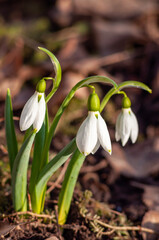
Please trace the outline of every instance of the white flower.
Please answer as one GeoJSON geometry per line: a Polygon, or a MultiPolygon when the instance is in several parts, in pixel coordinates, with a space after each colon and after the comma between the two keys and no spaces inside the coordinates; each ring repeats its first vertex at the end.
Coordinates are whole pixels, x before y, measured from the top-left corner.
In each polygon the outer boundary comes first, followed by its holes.
{"type": "Polygon", "coordinates": [[[33,124],[33,128],[37,130],[37,132],[39,131],[43,123],[45,115],[46,105],[44,97],[44,93],[40,93],[36,91],[35,92],[32,96],[26,103],[22,111],[20,118],[20,127],[21,131],[25,131],[26,130],[33,124]]]}
{"type": "Polygon", "coordinates": [[[136,117],[132,111],[131,108],[123,108],[117,119],[116,126],[116,128],[115,137],[118,142],[121,138],[122,146],[124,146],[126,144],[129,138],[130,137],[133,144],[137,140],[138,134],[138,123],[136,117]]]}
{"type": "Polygon", "coordinates": [[[81,153],[82,153],[86,156],[91,153],[93,153],[94,154],[98,149],[101,144],[104,149],[104,150],[111,154],[111,143],[109,133],[105,122],[98,111],[89,111],[87,117],[80,127],[77,133],[76,140],[76,142],[77,146],[81,153]]]}

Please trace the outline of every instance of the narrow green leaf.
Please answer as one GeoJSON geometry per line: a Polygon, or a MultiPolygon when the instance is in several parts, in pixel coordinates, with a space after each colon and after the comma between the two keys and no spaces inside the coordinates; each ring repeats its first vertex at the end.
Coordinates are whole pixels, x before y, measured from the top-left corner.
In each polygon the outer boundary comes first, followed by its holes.
{"type": "Polygon", "coordinates": [[[144,90],[150,92],[148,93],[152,93],[152,90],[145,84],[141,82],[135,81],[125,81],[127,82],[123,82],[118,85],[118,89],[121,90],[128,87],[135,87],[140,88],[144,90]]]}
{"type": "Polygon", "coordinates": [[[39,213],[41,212],[41,207],[43,202],[43,198],[46,185],[49,179],[56,170],[68,159],[76,148],[76,143],[74,138],[70,143],[53,158],[42,170],[37,181],[36,185],[32,194],[32,196],[34,199],[33,203],[32,208],[34,212],[39,213]]]}
{"type": "Polygon", "coordinates": [[[69,163],[65,176],[60,193],[58,204],[58,223],[61,225],[65,224],[70,207],[72,197],[75,186],[78,176],[80,170],[84,160],[85,160],[85,156],[84,155],[80,153],[78,149],[76,149],[69,163]]]}
{"type": "MultiPolygon", "coordinates": [[[[38,177],[41,170],[47,163],[48,162],[43,163],[42,162],[42,153],[45,141],[46,136],[48,132],[48,115],[46,110],[45,118],[44,122],[39,132],[36,134],[35,138],[34,149],[32,163],[31,174],[29,188],[30,193],[31,193],[34,187],[38,177]]],[[[48,159],[46,160],[48,161],[48,159]]]]}
{"type": "Polygon", "coordinates": [[[10,167],[12,172],[12,170],[13,164],[18,151],[17,140],[16,138],[14,125],[13,116],[12,103],[11,98],[10,91],[8,88],[5,104],[5,130],[6,136],[7,146],[9,157],[10,167]]]}
{"type": "Polygon", "coordinates": [[[35,136],[35,131],[33,131],[29,137],[25,140],[20,149],[15,159],[12,172],[12,194],[14,207],[16,211],[26,211],[27,209],[27,173],[29,158],[31,149],[35,136]]]}
{"type": "Polygon", "coordinates": [[[24,135],[23,142],[29,137],[32,132],[33,128],[34,127],[30,126],[31,127],[26,130],[24,135]]]}
{"type": "Polygon", "coordinates": [[[54,67],[55,73],[55,79],[52,90],[51,91],[46,98],[46,101],[47,103],[56,91],[58,88],[61,81],[61,77],[62,73],[60,64],[57,58],[48,50],[46,48],[38,47],[38,48],[44,52],[49,56],[54,67]]]}
{"type": "MultiPolygon", "coordinates": [[[[36,134],[34,146],[34,150],[32,164],[30,181],[29,188],[29,190],[31,198],[32,205],[35,206],[36,202],[34,204],[34,197],[32,196],[34,191],[35,185],[38,178],[41,170],[48,162],[48,154],[47,157],[44,159],[42,159],[42,153],[45,141],[46,136],[48,132],[48,112],[46,108],[45,120],[39,132],[36,134]],[[42,160],[45,160],[45,162],[42,162],[42,160]]],[[[43,200],[45,200],[45,191],[44,194],[43,200]]],[[[43,203],[41,207],[42,207],[43,210],[44,203],[43,203]]]]}

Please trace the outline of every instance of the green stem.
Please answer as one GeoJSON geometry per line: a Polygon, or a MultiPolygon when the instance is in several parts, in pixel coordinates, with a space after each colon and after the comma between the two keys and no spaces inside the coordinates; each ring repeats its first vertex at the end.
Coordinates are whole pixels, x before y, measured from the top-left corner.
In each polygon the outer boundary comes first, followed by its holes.
{"type": "Polygon", "coordinates": [[[116,87],[111,88],[107,94],[106,94],[101,103],[100,110],[100,112],[102,112],[105,106],[111,97],[116,94],[122,94],[126,95],[127,94],[123,91],[120,91],[123,89],[129,87],[135,87],[140,88],[144,90],[150,92],[148,93],[152,93],[152,91],[148,86],[143,83],[136,81],[125,81],[127,82],[123,82],[116,87]]]}
{"type": "Polygon", "coordinates": [[[105,96],[102,101],[100,105],[100,112],[102,112],[105,106],[111,97],[117,93],[118,93],[119,90],[118,89],[113,87],[114,88],[111,88],[107,94],[105,96]]]}
{"type": "Polygon", "coordinates": [[[85,157],[83,154],[82,155],[78,149],[76,149],[71,159],[67,168],[67,169],[60,193],[58,204],[58,222],[61,226],[62,225],[66,222],[67,217],[70,207],[72,197],[76,182],[82,165],[85,159],[85,157]]]}
{"type": "Polygon", "coordinates": [[[91,76],[93,77],[89,77],[81,81],[75,85],[64,100],[59,109],[56,115],[55,116],[50,128],[45,144],[42,158],[45,158],[46,155],[49,150],[49,149],[51,142],[53,136],[57,125],[65,109],[66,108],[73,97],[76,91],[81,88],[88,84],[98,82],[98,83],[102,82],[113,85],[115,89],[117,86],[117,84],[111,79],[106,77],[100,76],[91,76]]]}

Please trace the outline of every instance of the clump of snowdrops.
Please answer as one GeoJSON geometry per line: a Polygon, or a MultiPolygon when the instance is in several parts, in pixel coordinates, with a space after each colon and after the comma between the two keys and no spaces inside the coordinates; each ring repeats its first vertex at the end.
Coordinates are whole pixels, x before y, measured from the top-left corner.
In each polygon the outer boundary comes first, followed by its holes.
{"type": "Polygon", "coordinates": [[[117,141],[121,140],[123,147],[130,138],[133,144],[137,139],[138,135],[138,123],[135,115],[131,109],[131,101],[123,90],[128,87],[137,87],[145,90],[151,93],[151,89],[143,83],[135,81],[128,81],[118,84],[108,77],[102,76],[92,76],[84,79],[77,83],[70,91],[59,108],[52,122],[49,123],[47,104],[59,87],[61,80],[61,67],[55,56],[47,49],[39,47],[39,49],[48,55],[52,61],[55,72],[55,78],[45,77],[38,82],[35,92],[25,105],[21,114],[19,123],[21,131],[25,131],[24,140],[19,150],[14,127],[12,104],[10,90],[7,92],[5,108],[5,125],[7,145],[11,172],[12,192],[13,203],[15,211],[28,211],[28,190],[30,195],[32,212],[40,213],[44,210],[45,195],[48,179],[66,162],[68,158],[71,158],[63,182],[58,201],[58,220],[59,224],[65,224],[69,210],[74,189],[80,169],[87,155],[95,153],[101,145],[108,154],[112,153],[111,142],[106,123],[100,114],[111,97],[116,94],[120,94],[123,96],[121,112],[117,119],[115,136],[117,141]],[[56,156],[49,160],[49,148],[59,121],[63,113],[77,90],[84,87],[90,88],[90,95],[88,99],[88,115],[80,127],[75,138],[59,152],[56,156]],[[102,83],[109,84],[111,87],[102,100],[101,103],[92,83],[102,83]],[[29,188],[27,185],[27,173],[30,154],[33,147],[33,156],[31,170],[31,176],[29,180],[29,188]],[[45,96],[46,83],[49,79],[53,82],[53,87],[49,94],[45,96]]]}

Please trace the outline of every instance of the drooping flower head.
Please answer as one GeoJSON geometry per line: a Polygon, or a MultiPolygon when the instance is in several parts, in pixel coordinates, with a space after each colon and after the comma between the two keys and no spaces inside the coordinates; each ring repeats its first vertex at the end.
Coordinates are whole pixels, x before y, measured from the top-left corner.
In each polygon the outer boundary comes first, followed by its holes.
{"type": "Polygon", "coordinates": [[[130,99],[126,96],[125,96],[122,101],[122,110],[119,115],[117,119],[116,126],[116,130],[115,135],[116,141],[119,141],[121,138],[122,146],[125,146],[125,144],[126,144],[130,136],[132,143],[135,143],[137,139],[138,135],[138,123],[135,114],[132,112],[131,107],[131,103],[130,99]]]}
{"type": "Polygon", "coordinates": [[[40,129],[43,123],[45,115],[46,106],[44,94],[46,87],[46,83],[44,79],[42,79],[37,85],[35,93],[31,96],[31,97],[26,103],[22,111],[20,118],[20,130],[23,131],[27,130],[32,124],[33,126],[33,128],[38,132],[40,129]]]}
{"type": "Polygon", "coordinates": [[[91,153],[94,154],[98,149],[101,144],[104,149],[104,150],[111,154],[111,143],[109,133],[106,124],[104,120],[101,116],[99,111],[100,107],[100,101],[98,95],[94,92],[89,96],[88,101],[88,115],[87,117],[80,127],[77,133],[76,139],[76,143],[79,150],[82,153],[86,156],[91,153]]]}

